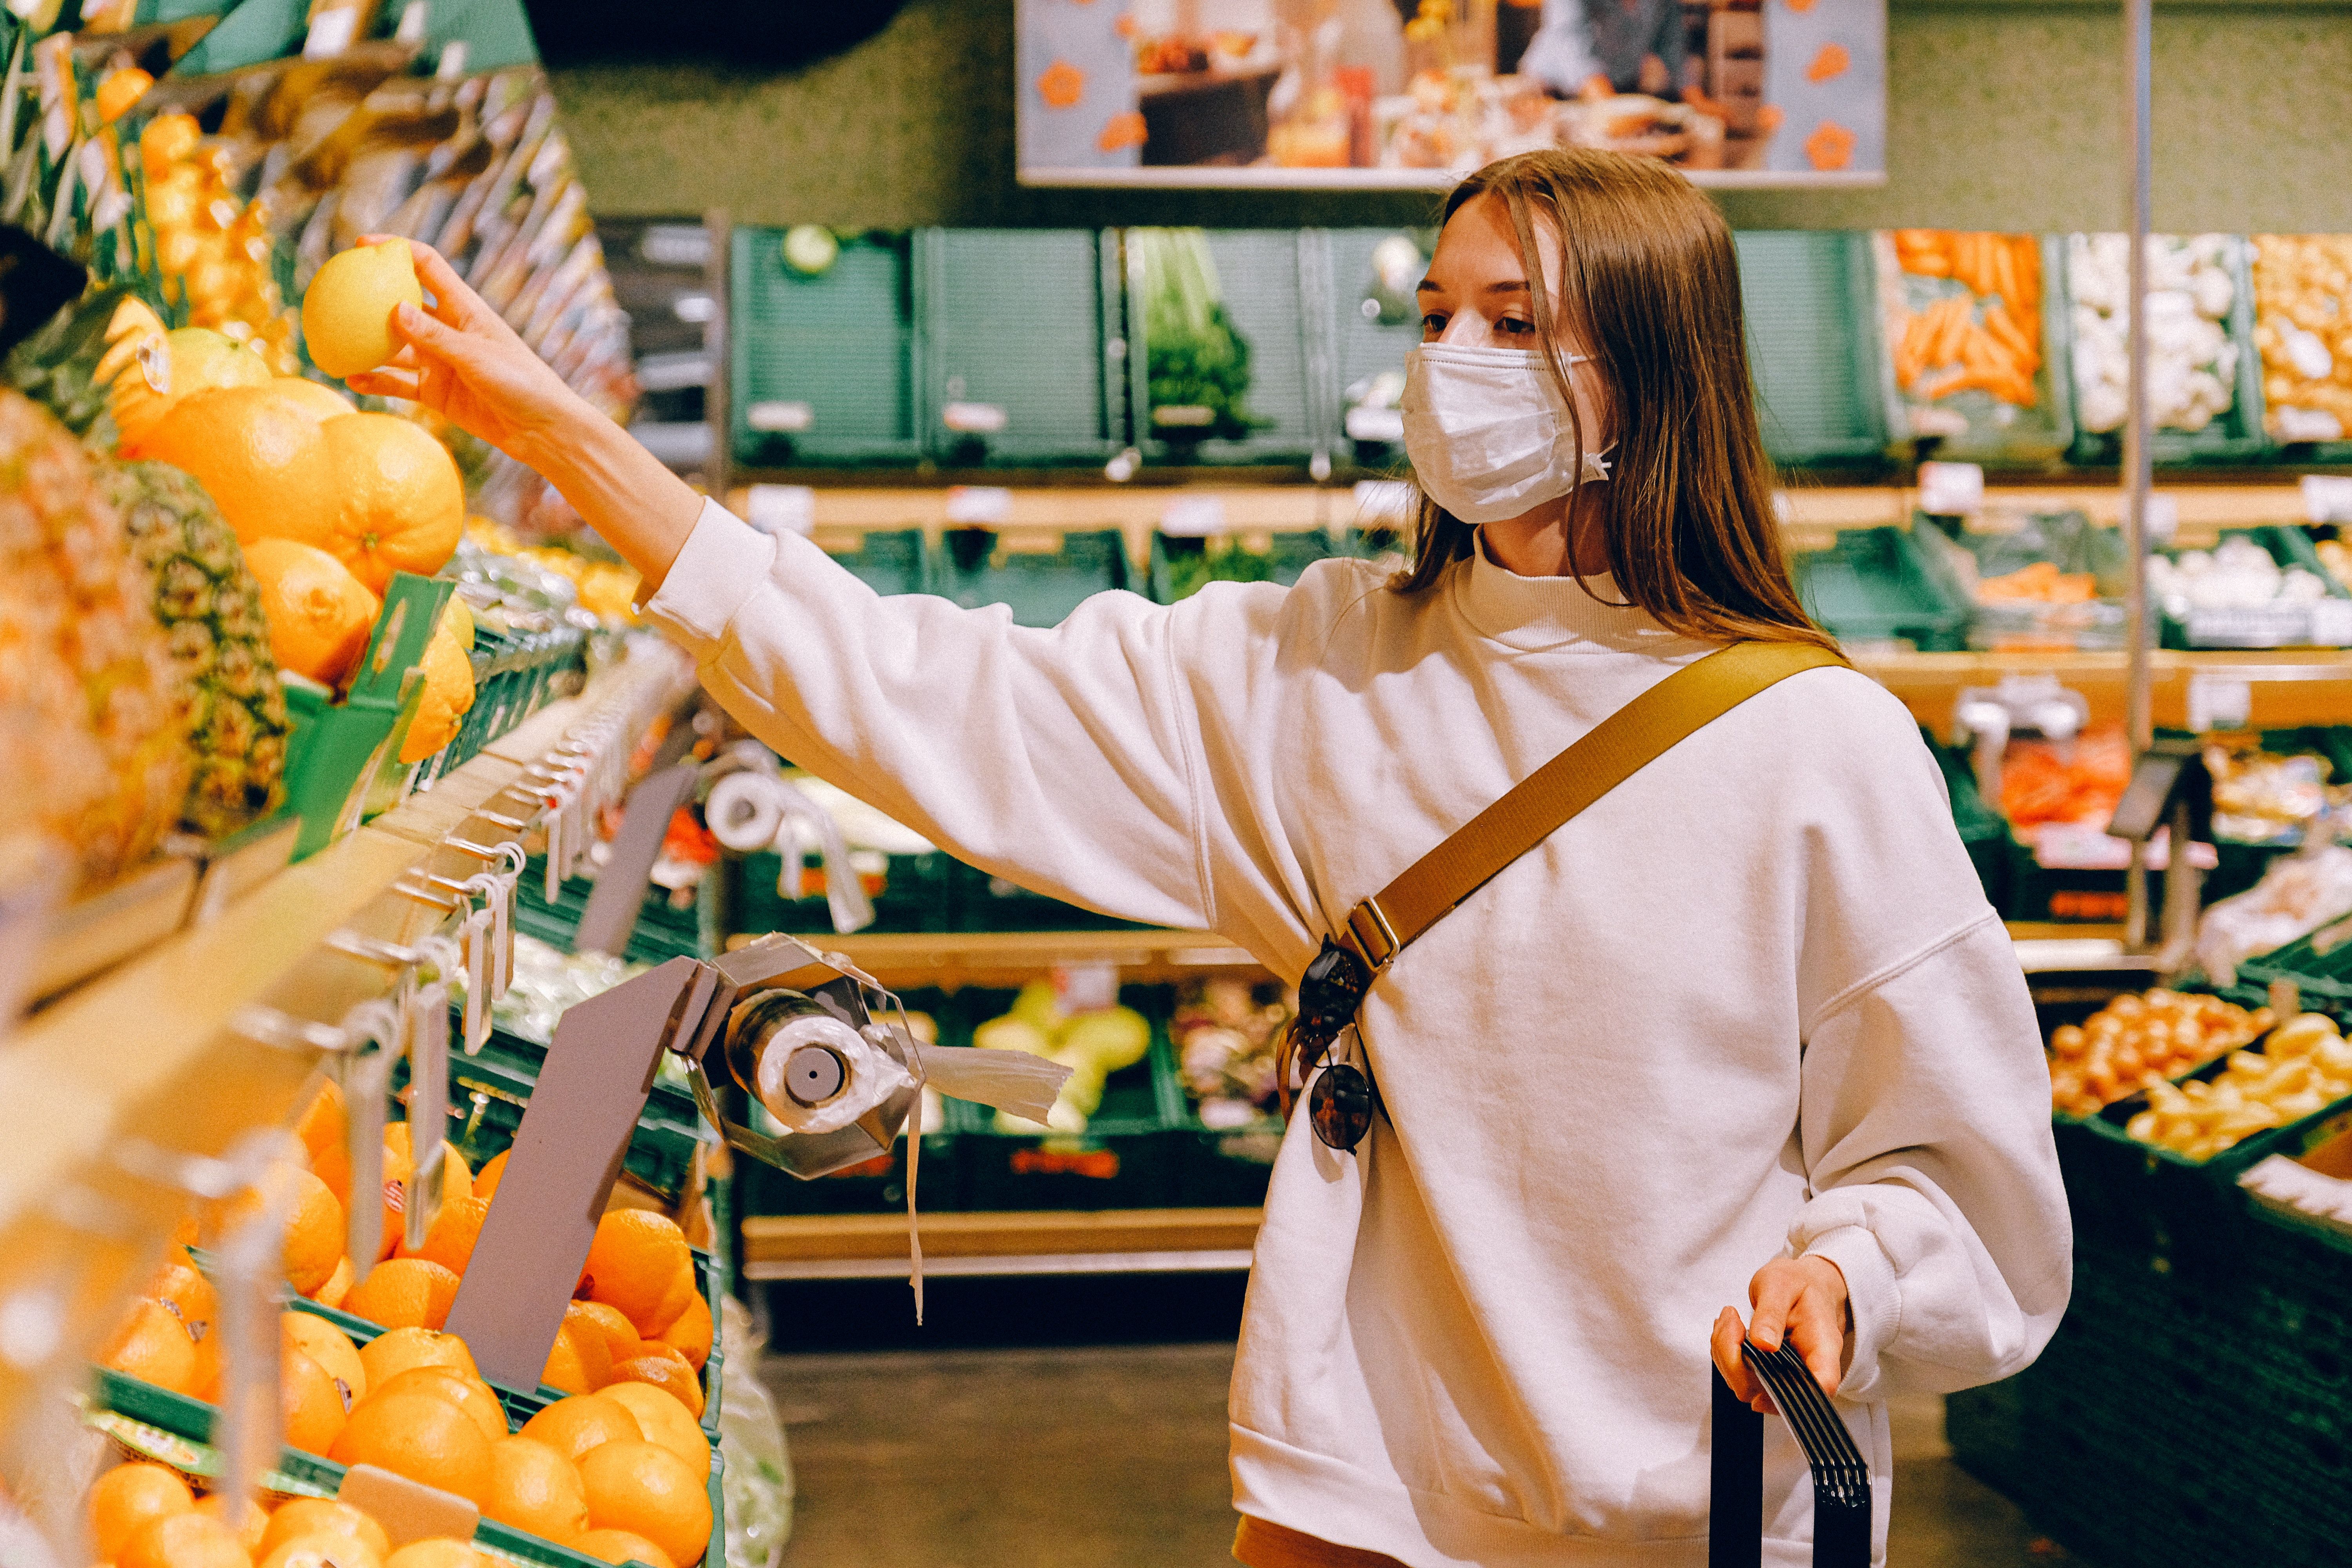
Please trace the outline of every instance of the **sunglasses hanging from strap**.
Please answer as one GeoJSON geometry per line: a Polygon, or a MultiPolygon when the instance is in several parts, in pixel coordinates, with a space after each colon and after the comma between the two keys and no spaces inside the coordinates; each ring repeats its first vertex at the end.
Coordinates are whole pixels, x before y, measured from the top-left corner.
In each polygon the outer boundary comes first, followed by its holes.
{"type": "Polygon", "coordinates": [[[1352,1151],[1368,1132],[1379,1098],[1367,1071],[1352,1062],[1335,1061],[1315,1075],[1336,1041],[1354,1024],[1362,998],[1378,974],[1424,931],[1575,816],[1684,739],[1755,695],[1803,670],[1844,663],[1840,655],[1808,644],[1743,641],[1678,669],[1606,719],[1408,868],[1385,889],[1352,908],[1338,938],[1328,936],[1299,984],[1299,1007],[1277,1053],[1277,1087],[1286,1118],[1299,1089],[1315,1078],[1309,1110],[1318,1137],[1335,1150],[1352,1151]]]}
{"type": "MultiPolygon", "coordinates": [[[[1814,1568],[1869,1568],[1872,1550],[1872,1492],[1867,1464],[1835,1409],[1793,1347],[1785,1342],[1769,1352],[1742,1341],[1746,1367],[1763,1383],[1807,1457],[1814,1484],[1814,1568]]],[[[1762,1540],[1762,1443],[1765,1418],[1735,1394],[1718,1371],[1714,1371],[1708,1568],[1760,1568],[1762,1540]]]]}

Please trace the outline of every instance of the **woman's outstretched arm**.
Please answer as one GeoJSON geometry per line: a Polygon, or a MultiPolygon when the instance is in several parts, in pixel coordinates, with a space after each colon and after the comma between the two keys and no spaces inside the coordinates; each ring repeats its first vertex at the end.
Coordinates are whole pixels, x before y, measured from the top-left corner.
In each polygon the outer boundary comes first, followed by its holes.
{"type": "Polygon", "coordinates": [[[657,589],[700,516],[702,499],[619,426],[573,393],[430,246],[409,241],[416,272],[433,301],[427,308],[401,305],[392,324],[402,347],[389,364],[346,379],[352,391],[417,402],[547,478],[598,534],[641,573],[647,595],[657,589]]]}

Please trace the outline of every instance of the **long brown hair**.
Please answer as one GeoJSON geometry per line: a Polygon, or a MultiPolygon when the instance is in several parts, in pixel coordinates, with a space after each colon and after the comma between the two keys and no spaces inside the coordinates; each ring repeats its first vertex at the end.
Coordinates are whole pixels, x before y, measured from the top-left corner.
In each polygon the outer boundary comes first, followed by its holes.
{"type": "MultiPolygon", "coordinates": [[[[1488,165],[1462,181],[1445,200],[1443,220],[1481,195],[1505,201],[1527,270],[1536,332],[1570,415],[1580,473],[1585,440],[1555,323],[1563,310],[1580,326],[1585,349],[1613,395],[1616,434],[1602,515],[1602,539],[1616,587],[1666,628],[1708,642],[1761,638],[1836,646],[1806,615],[1794,590],[1771,501],[1774,476],[1758,428],[1735,249],[1729,230],[1711,203],[1682,176],[1654,161],[1584,149],[1526,153],[1488,165]],[[1561,245],[1562,300],[1549,300],[1533,226],[1541,220],[1561,245]]],[[[1391,585],[1406,595],[1426,590],[1475,548],[1475,531],[1423,494],[1417,506],[1415,562],[1391,585]]]]}

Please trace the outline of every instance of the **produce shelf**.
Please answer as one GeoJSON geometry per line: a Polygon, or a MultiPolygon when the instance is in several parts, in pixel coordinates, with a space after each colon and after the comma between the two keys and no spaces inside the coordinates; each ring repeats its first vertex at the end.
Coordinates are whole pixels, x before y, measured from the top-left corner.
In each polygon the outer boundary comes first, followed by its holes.
{"type": "MultiPolygon", "coordinates": [[[[1201,1272],[1246,1270],[1264,1210],[1258,1208],[926,1214],[920,1226],[925,1275],[937,1278],[1032,1274],[1201,1272]]],[[[899,1215],[747,1216],[743,1221],[744,1279],[754,1280],[896,1278],[908,1268],[907,1217],[899,1215]]]]}

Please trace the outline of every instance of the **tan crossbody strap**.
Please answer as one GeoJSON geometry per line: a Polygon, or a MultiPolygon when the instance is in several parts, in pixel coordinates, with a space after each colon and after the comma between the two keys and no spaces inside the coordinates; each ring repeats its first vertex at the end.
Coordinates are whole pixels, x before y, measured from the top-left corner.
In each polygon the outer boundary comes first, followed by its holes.
{"type": "Polygon", "coordinates": [[[1349,913],[1342,940],[1376,972],[1431,925],[1565,823],[1680,742],[1747,700],[1797,672],[1845,663],[1838,654],[1805,643],[1750,641],[1733,645],[1676,671],[1620,710],[1501,797],[1349,913]]]}

